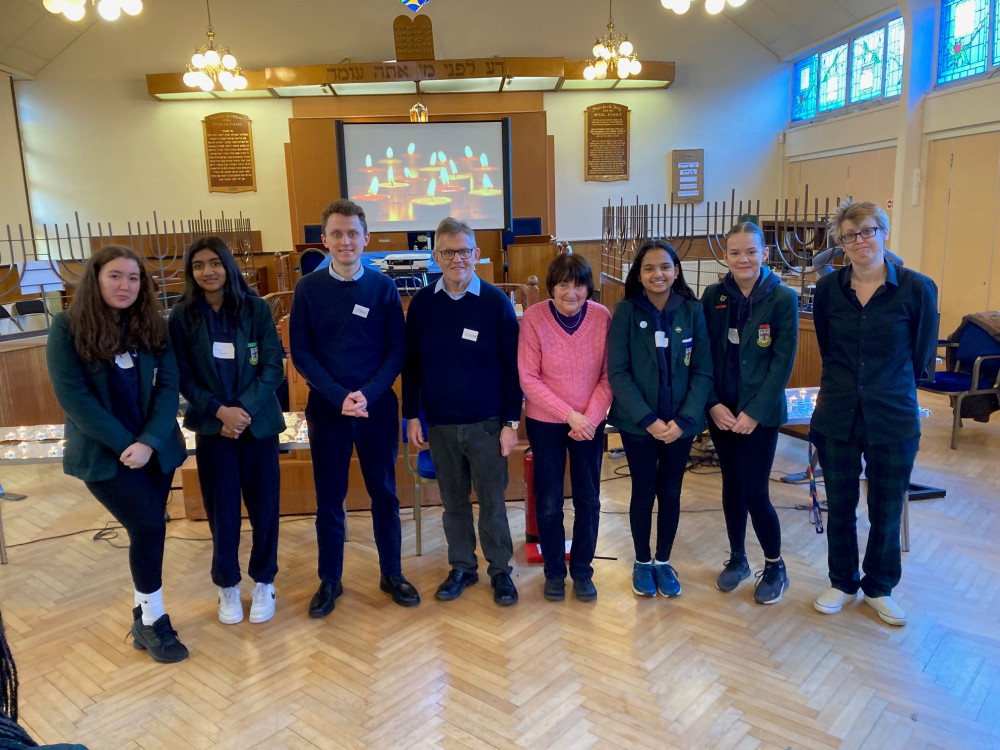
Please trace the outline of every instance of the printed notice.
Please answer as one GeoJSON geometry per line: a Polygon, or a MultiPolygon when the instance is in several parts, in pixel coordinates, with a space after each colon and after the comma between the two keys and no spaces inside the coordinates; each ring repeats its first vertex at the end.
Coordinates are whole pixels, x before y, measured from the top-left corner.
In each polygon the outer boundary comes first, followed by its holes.
{"type": "Polygon", "coordinates": [[[678,203],[697,203],[704,201],[704,150],[700,149],[672,150],[672,201],[678,203]]]}
{"type": "Polygon", "coordinates": [[[210,192],[221,192],[232,193],[256,191],[255,170],[251,122],[248,116],[232,112],[222,112],[205,117],[203,124],[207,167],[210,192]]]}
{"type": "Polygon", "coordinates": [[[599,103],[587,108],[585,112],[585,132],[584,177],[585,181],[620,181],[629,179],[629,126],[630,110],[623,105],[612,103],[599,103]]]}

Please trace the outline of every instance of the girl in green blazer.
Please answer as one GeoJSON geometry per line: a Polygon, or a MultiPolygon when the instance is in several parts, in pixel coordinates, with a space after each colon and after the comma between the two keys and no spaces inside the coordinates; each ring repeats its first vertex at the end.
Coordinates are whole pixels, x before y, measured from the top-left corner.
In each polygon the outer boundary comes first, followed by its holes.
{"type": "Polygon", "coordinates": [[[163,606],[161,577],[165,535],[165,509],[174,472],[187,455],[176,419],[179,399],[177,366],[151,278],[138,254],[126,247],[107,246],[94,253],[87,264],[68,311],[56,314],[51,324],[46,351],[49,373],[57,399],[66,413],[64,471],[83,480],[90,491],[125,528],[130,538],[129,559],[135,590],[132,631],[134,647],[148,650],[156,662],[175,662],[187,658],[187,649],[180,643],[163,606]]]}
{"type": "Polygon", "coordinates": [[[279,515],[279,485],[278,436],[286,427],[275,392],[283,380],[282,349],[268,304],[249,288],[224,240],[211,236],[195,240],[185,256],[185,291],[170,315],[170,329],[178,359],[181,391],[188,403],[184,421],[185,427],[195,432],[199,482],[213,538],[212,580],[218,588],[219,621],[234,625],[244,619],[240,591],[239,551],[242,496],[252,528],[252,543],[248,572],[254,583],[249,620],[257,624],[269,620],[275,612],[274,578],[276,573],[279,515]]]}
{"type": "Polygon", "coordinates": [[[640,596],[678,596],[682,589],[669,559],[679,520],[681,485],[694,437],[705,428],[704,404],[712,386],[711,360],[703,311],[683,276],[678,257],[670,245],[660,241],[645,243],[636,255],[625,282],[625,298],[616,308],[609,335],[608,375],[614,397],[608,420],[619,429],[631,476],[630,523],[636,557],[633,573],[633,591],[640,596]],[[658,499],[656,558],[651,557],[650,540],[654,499],[658,499]]]}
{"type": "Polygon", "coordinates": [[[745,222],[735,225],[727,235],[725,262],[730,270],[722,282],[709,286],[702,295],[714,367],[714,388],[708,400],[709,428],[719,459],[722,476],[722,502],[730,545],[730,555],[715,584],[720,591],[731,592],[751,573],[744,548],[748,511],[764,554],[765,565],[755,587],[754,600],[761,605],[779,602],[789,582],[780,553],[781,541],[779,520],[769,498],[769,478],[776,447],[779,426],[787,421],[785,390],[794,363],[798,330],[798,295],[764,265],[768,256],[763,233],[755,223],[745,222]]]}

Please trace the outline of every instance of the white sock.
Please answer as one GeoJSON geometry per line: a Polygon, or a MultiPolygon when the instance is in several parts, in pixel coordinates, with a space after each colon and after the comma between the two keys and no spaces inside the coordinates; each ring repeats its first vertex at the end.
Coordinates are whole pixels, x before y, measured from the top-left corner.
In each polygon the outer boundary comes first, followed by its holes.
{"type": "Polygon", "coordinates": [[[669,564],[669,561],[660,561],[656,559],[654,559],[653,564],[658,566],[667,565],[669,564]]]}
{"type": "Polygon", "coordinates": [[[154,592],[148,594],[135,591],[136,606],[141,606],[142,610],[142,621],[144,625],[150,626],[164,614],[164,610],[162,598],[162,588],[154,592]]]}

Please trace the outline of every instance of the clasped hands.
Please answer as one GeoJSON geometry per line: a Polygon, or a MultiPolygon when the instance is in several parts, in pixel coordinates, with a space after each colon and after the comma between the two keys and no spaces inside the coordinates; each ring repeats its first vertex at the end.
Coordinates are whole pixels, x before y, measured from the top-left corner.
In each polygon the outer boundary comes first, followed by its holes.
{"type": "Polygon", "coordinates": [[[585,441],[593,439],[595,435],[597,427],[586,415],[572,409],[567,416],[566,420],[571,429],[568,435],[573,439],[579,441],[585,441]]]}
{"type": "Polygon", "coordinates": [[[673,419],[668,422],[658,418],[651,424],[646,429],[649,434],[657,440],[667,443],[672,443],[682,436],[683,431],[673,419]]]}
{"type": "Polygon", "coordinates": [[[348,394],[343,403],[342,408],[342,415],[349,417],[359,417],[366,418],[369,416],[367,410],[367,399],[359,389],[348,394]]]}
{"type": "Polygon", "coordinates": [[[221,436],[233,439],[238,439],[240,435],[251,423],[251,417],[243,408],[236,406],[220,406],[216,413],[216,417],[222,421],[221,436]]]}
{"type": "Polygon", "coordinates": [[[709,414],[719,429],[724,430],[731,431],[738,434],[748,435],[752,433],[758,424],[757,420],[742,412],[738,416],[734,415],[729,408],[720,403],[713,406],[709,409],[709,414]]]}

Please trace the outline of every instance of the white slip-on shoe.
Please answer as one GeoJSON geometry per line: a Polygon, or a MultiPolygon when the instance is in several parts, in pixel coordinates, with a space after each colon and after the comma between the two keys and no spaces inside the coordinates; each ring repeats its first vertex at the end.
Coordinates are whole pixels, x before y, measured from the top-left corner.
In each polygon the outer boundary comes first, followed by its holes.
{"type": "Polygon", "coordinates": [[[220,587],[218,591],[219,608],[218,615],[220,621],[225,624],[236,624],[242,621],[244,616],[240,596],[240,587],[238,585],[230,587],[220,587]]]}
{"type": "Polygon", "coordinates": [[[834,614],[841,611],[844,605],[854,600],[857,595],[852,595],[832,587],[816,598],[813,605],[816,610],[824,614],[834,614]]]}
{"type": "Polygon", "coordinates": [[[891,625],[898,626],[902,626],[906,624],[907,616],[904,610],[888,595],[880,597],[870,597],[866,595],[864,599],[867,604],[872,607],[883,621],[891,625]]]}
{"type": "Polygon", "coordinates": [[[250,610],[249,621],[252,623],[257,624],[265,622],[272,618],[275,613],[276,601],[275,589],[272,583],[258,583],[255,584],[252,594],[252,602],[250,610]]]}

